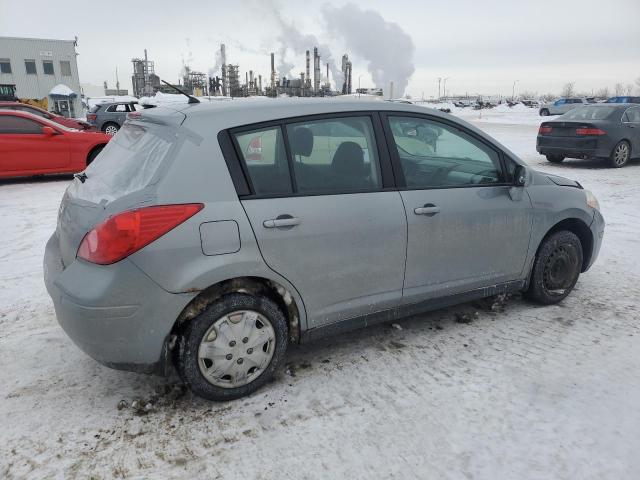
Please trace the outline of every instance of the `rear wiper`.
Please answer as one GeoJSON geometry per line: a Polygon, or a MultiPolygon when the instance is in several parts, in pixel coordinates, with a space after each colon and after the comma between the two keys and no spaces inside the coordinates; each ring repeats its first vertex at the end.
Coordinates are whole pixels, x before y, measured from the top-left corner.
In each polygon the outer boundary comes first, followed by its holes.
{"type": "Polygon", "coordinates": [[[80,172],[82,173],[78,173],[74,174],[74,178],[75,178],[81,181],[81,183],[84,183],[87,179],[88,178],[85,172],[80,172]]]}

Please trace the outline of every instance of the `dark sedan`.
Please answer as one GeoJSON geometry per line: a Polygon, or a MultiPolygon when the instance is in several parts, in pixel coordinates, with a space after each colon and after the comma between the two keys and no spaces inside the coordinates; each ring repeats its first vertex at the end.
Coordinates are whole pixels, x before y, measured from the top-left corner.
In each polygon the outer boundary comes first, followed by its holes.
{"type": "Polygon", "coordinates": [[[539,153],[546,156],[547,160],[553,163],[560,163],[566,158],[603,158],[608,159],[611,166],[618,168],[625,166],[631,158],[640,158],[640,105],[626,104],[595,104],[576,108],[552,121],[542,122],[538,132],[536,148],[539,153]]]}

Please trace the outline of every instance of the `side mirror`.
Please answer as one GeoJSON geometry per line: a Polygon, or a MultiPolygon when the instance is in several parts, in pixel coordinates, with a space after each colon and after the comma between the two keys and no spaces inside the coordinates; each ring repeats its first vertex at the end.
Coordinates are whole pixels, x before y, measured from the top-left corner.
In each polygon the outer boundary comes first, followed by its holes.
{"type": "Polygon", "coordinates": [[[522,165],[518,165],[515,170],[514,177],[514,184],[517,186],[523,186],[526,184],[527,178],[527,171],[526,167],[522,165]]]}
{"type": "Polygon", "coordinates": [[[41,133],[47,136],[52,136],[57,134],[57,131],[51,127],[49,126],[43,126],[42,129],[41,133]]]}

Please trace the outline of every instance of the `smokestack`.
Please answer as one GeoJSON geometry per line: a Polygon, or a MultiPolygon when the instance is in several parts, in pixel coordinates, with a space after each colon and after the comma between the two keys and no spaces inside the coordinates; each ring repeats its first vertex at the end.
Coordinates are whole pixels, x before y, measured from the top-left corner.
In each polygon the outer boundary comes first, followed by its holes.
{"type": "Polygon", "coordinates": [[[314,92],[317,93],[320,89],[320,56],[318,53],[318,48],[314,46],[314,92]]]}
{"type": "Polygon", "coordinates": [[[260,73],[258,76],[258,86],[259,94],[262,94],[262,77],[260,73]]]}
{"type": "Polygon", "coordinates": [[[271,88],[275,95],[275,54],[273,51],[271,54],[271,76],[270,80],[271,84],[271,88]]]}
{"type": "Polygon", "coordinates": [[[393,99],[394,97],[394,82],[392,81],[390,81],[389,88],[389,99],[393,99]]]}
{"type": "Polygon", "coordinates": [[[306,80],[306,83],[303,82],[304,86],[308,88],[308,86],[309,88],[311,83],[310,68],[310,51],[306,49],[306,72],[305,76],[306,80]]]}
{"type": "Polygon", "coordinates": [[[222,83],[221,87],[223,96],[227,96],[228,91],[227,80],[228,82],[227,76],[226,53],[225,44],[221,44],[220,49],[222,66],[221,67],[221,77],[222,75],[221,83],[222,83]]]}

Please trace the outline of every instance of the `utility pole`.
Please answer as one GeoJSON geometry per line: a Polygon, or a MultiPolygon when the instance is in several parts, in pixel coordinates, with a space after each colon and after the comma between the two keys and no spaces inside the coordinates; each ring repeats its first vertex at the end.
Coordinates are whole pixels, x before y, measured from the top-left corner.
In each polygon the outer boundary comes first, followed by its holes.
{"type": "Polygon", "coordinates": [[[452,77],[447,77],[443,79],[443,95],[446,99],[446,81],[452,77]]]}
{"type": "Polygon", "coordinates": [[[442,78],[440,77],[438,77],[438,101],[440,100],[441,96],[441,82],[442,78]]]}
{"type": "Polygon", "coordinates": [[[515,99],[515,89],[516,83],[520,80],[516,80],[513,82],[512,95],[512,101],[516,100],[515,99]]]}
{"type": "Polygon", "coordinates": [[[362,97],[361,96],[361,78],[362,74],[361,73],[358,77],[358,98],[362,97]]]}

